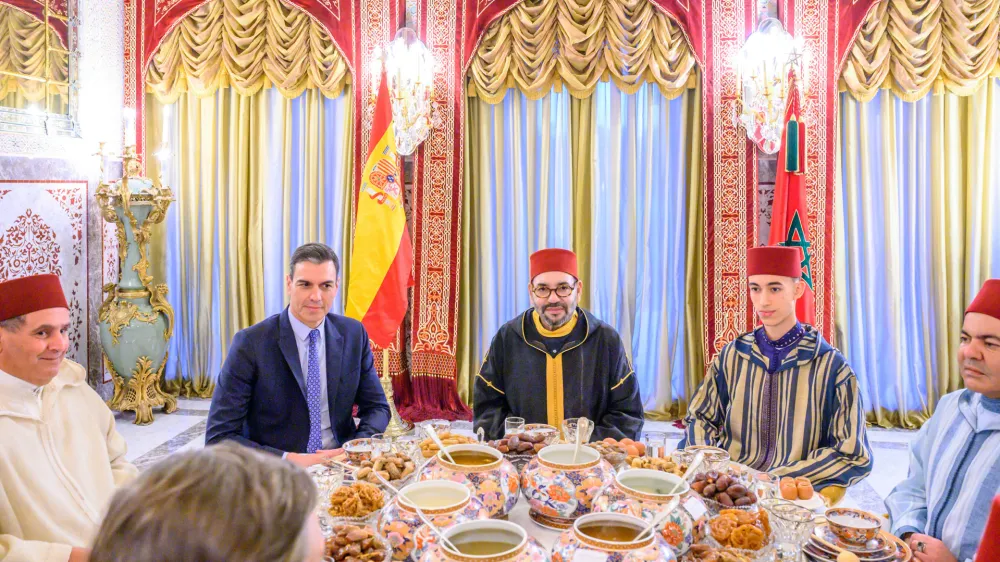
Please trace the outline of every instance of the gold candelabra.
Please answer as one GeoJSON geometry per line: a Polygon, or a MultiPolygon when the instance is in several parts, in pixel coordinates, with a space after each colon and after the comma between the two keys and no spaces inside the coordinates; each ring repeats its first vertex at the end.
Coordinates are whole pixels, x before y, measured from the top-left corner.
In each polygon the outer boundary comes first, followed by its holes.
{"type": "Polygon", "coordinates": [[[400,417],[394,403],[394,395],[389,366],[389,349],[382,349],[382,358],[383,372],[380,381],[389,406],[391,415],[389,423],[383,433],[388,437],[398,437],[411,431],[414,426],[400,417]]]}

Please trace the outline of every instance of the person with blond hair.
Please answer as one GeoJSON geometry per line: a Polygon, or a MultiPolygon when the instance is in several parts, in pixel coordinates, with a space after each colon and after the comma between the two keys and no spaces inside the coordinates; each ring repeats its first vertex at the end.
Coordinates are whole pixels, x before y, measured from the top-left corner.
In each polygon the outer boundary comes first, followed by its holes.
{"type": "Polygon", "coordinates": [[[216,562],[322,562],[325,544],[316,514],[317,492],[314,483],[305,471],[283,460],[231,442],[206,449],[174,454],[145,471],[139,478],[115,493],[92,548],[90,562],[162,562],[183,561],[216,562]]]}

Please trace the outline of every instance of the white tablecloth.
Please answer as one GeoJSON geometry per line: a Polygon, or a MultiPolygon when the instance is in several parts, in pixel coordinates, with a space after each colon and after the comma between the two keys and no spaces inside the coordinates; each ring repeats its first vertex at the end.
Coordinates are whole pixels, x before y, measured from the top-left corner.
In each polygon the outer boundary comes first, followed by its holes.
{"type": "Polygon", "coordinates": [[[522,496],[511,512],[508,516],[508,520],[521,526],[527,531],[528,535],[535,538],[547,551],[551,551],[552,546],[557,542],[560,532],[548,529],[541,526],[532,521],[529,515],[529,504],[522,496]]]}

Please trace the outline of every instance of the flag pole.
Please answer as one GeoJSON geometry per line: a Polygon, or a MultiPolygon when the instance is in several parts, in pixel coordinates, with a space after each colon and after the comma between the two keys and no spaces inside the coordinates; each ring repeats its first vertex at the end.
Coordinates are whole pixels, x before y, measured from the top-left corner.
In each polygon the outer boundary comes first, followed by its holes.
{"type": "Polygon", "coordinates": [[[381,384],[389,406],[391,415],[389,423],[383,433],[388,437],[397,437],[405,434],[412,430],[413,426],[407,422],[401,419],[394,403],[394,395],[392,385],[392,380],[389,368],[389,348],[382,348],[382,375],[380,379],[381,384]]]}

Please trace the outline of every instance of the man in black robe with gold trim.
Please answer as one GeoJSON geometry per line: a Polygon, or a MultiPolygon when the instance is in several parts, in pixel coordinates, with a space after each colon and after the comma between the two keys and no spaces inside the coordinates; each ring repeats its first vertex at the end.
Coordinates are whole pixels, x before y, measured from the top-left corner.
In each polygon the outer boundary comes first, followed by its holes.
{"type": "Polygon", "coordinates": [[[614,328],[577,306],[583,283],[577,278],[577,258],[572,251],[561,249],[544,249],[530,255],[530,285],[533,307],[502,326],[494,338],[475,381],[474,394],[474,426],[483,428],[487,439],[501,439],[505,430],[505,418],[513,416],[524,418],[526,423],[546,423],[560,428],[563,419],[585,416],[596,424],[592,439],[611,437],[638,439],[643,423],[643,410],[635,375],[620,337],[614,328]]]}

